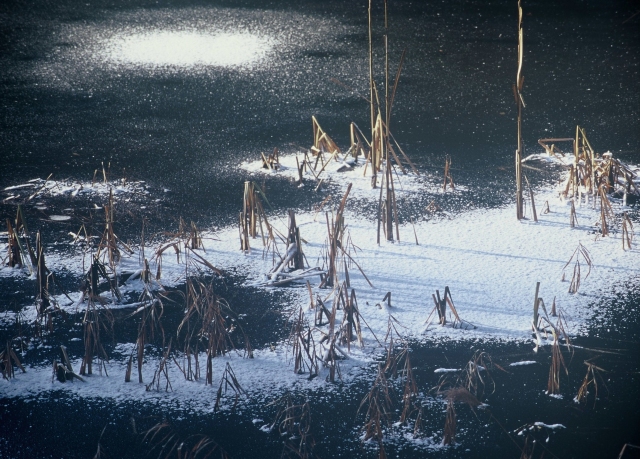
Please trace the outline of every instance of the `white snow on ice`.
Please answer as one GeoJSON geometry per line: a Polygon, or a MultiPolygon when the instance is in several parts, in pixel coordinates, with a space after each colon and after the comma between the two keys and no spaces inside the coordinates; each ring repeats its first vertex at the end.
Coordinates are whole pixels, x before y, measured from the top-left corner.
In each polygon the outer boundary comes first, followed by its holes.
{"type": "MultiPolygon", "coordinates": [[[[415,224],[419,245],[415,243],[412,225],[403,225],[400,229],[401,241],[376,243],[376,225],[350,211],[348,200],[345,215],[346,229],[358,250],[355,259],[372,283],[371,288],[355,266],[349,266],[350,286],[356,290],[359,310],[370,328],[363,324],[364,349],[352,344],[348,359],[340,362],[343,381],[358,379],[380,349],[374,336],[385,337],[390,314],[400,323],[399,329],[408,338],[437,340],[497,339],[532,341],[531,326],[535,285],[540,282],[540,295],[548,306],[555,296],[557,309],[563,312],[571,335],[584,333],[592,312],[588,305],[609,296],[611,283],[637,277],[640,273],[637,248],[623,250],[620,235],[614,232],[608,237],[598,237],[594,229],[600,211],[586,204],[576,206],[579,227],[571,228],[569,223],[570,203],[560,198],[557,190],[549,189],[536,193],[538,209],[548,200],[550,213],[540,213],[538,222],[516,220],[514,207],[474,210],[448,220],[420,221],[415,224]],[[458,314],[477,328],[459,329],[426,322],[433,307],[432,295],[438,288],[441,292],[449,286],[458,314]],[[593,268],[588,278],[582,278],[579,294],[568,294],[569,282],[562,281],[563,269],[579,242],[591,253],[593,268]],[[381,300],[387,292],[392,292],[391,307],[381,300]]],[[[213,410],[213,390],[203,390],[203,382],[187,382],[173,363],[168,366],[174,392],[146,392],[144,384],[124,383],[126,349],[121,357],[112,359],[107,365],[110,377],[93,375],[85,384],[52,382],[50,365],[29,367],[26,374],[16,373],[16,379],[0,381],[0,391],[7,397],[32,397],[44,391],[60,389],[85,397],[106,397],[116,400],[156,400],[160,404],[188,400],[192,408],[207,412],[213,410]]],[[[283,342],[273,348],[257,349],[252,360],[235,354],[214,358],[214,377],[219,379],[228,361],[251,400],[265,400],[284,390],[320,387],[330,390],[334,386],[325,384],[326,370],[310,382],[305,375],[294,375],[290,352],[283,342]]],[[[232,226],[215,232],[203,234],[204,250],[197,250],[198,254],[220,269],[233,269],[248,276],[250,284],[259,287],[272,267],[271,255],[264,257],[261,238],[251,239],[251,253],[239,252],[238,227],[232,226]]],[[[321,266],[327,227],[322,213],[314,220],[314,212],[299,212],[296,216],[306,257],[312,266],[321,266]]],[[[162,257],[162,285],[179,286],[184,280],[184,263],[177,263],[175,254],[166,250],[162,257]]],[[[80,276],[86,263],[79,247],[76,257],[47,255],[47,263],[54,272],[61,267],[80,276]]],[[[311,323],[315,312],[309,309],[309,295],[304,283],[290,290],[294,308],[302,307],[311,323]]],[[[369,179],[360,182],[335,172],[331,180],[353,180],[356,195],[377,199],[378,191],[369,189],[369,179]]],[[[137,253],[121,261],[120,271],[140,270],[140,257],[137,253]]],[[[144,381],[149,383],[159,360],[149,356],[144,366],[144,381]]],[[[287,220],[283,215],[269,215],[271,224],[286,234],[287,220]]],[[[64,296],[57,299],[70,312],[78,310],[79,294],[75,293],[73,305],[64,296]]],[[[0,276],[28,276],[25,271],[1,266],[0,276]]],[[[314,293],[324,298],[330,291],[317,288],[319,278],[311,278],[314,293]]],[[[123,287],[123,291],[140,291],[140,280],[133,280],[123,287]]],[[[407,179],[402,183],[408,193],[420,193],[416,185],[407,179]]],[[[24,319],[35,318],[35,306],[23,310],[24,319]]],[[[147,246],[146,253],[154,273],[157,263],[147,246]]],[[[0,244],[0,253],[6,253],[7,247],[5,242],[0,244]]],[[[566,268],[568,281],[573,271],[571,266],[566,268]]],[[[511,365],[523,365],[531,362],[517,362],[511,365]]],[[[4,320],[12,320],[8,313],[4,320]]]]}

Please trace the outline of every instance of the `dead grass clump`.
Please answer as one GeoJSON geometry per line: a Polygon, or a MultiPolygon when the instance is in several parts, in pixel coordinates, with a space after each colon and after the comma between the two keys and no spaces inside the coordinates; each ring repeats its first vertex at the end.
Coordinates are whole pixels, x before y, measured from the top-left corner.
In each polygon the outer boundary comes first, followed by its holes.
{"type": "Polygon", "coordinates": [[[563,268],[563,280],[564,278],[564,271],[573,261],[574,265],[573,273],[569,289],[569,293],[577,293],[579,289],[582,278],[581,275],[581,265],[580,260],[582,259],[583,264],[587,265],[588,269],[587,273],[584,277],[585,280],[589,275],[593,265],[589,251],[580,243],[579,244],[568,261],[563,268]]]}
{"type": "MultiPolygon", "coordinates": [[[[142,369],[144,361],[144,350],[146,345],[157,340],[156,336],[160,336],[163,349],[165,342],[165,335],[163,326],[161,320],[164,313],[164,306],[160,295],[155,295],[150,289],[148,284],[146,284],[140,298],[140,306],[131,314],[128,317],[139,315],[138,332],[136,342],[137,366],[139,383],[143,383],[142,369]]],[[[129,360],[127,371],[125,377],[125,382],[129,382],[130,378],[133,354],[129,360]]]]}
{"type": "Polygon", "coordinates": [[[280,168],[278,147],[276,147],[271,154],[267,156],[263,153],[261,153],[262,161],[262,168],[272,170],[277,170],[280,168]]]}
{"type": "Polygon", "coordinates": [[[339,250],[343,248],[344,221],[343,214],[349,192],[353,186],[350,182],[337,210],[335,218],[330,225],[328,213],[326,215],[328,235],[328,248],[326,256],[327,273],[320,287],[332,287],[339,284],[337,259],[339,250]]]}
{"type": "Polygon", "coordinates": [[[349,293],[346,280],[337,294],[339,305],[343,311],[343,317],[340,332],[340,344],[347,346],[348,351],[350,351],[351,342],[357,340],[360,347],[364,347],[360,319],[360,313],[358,308],[355,290],[351,288],[351,295],[349,293]]]}
{"type": "MultiPolygon", "coordinates": [[[[122,256],[122,250],[130,255],[135,252],[118,238],[114,230],[114,221],[115,209],[113,197],[113,190],[110,188],[109,195],[108,204],[104,206],[105,212],[105,229],[97,249],[96,258],[100,258],[105,252],[107,257],[109,266],[115,275],[117,266],[122,256]]],[[[119,293],[117,298],[121,299],[119,293]]],[[[114,288],[117,290],[117,283],[114,288]]]]}
{"type": "Polygon", "coordinates": [[[213,458],[218,457],[222,459],[227,459],[228,455],[212,438],[201,434],[184,435],[179,432],[167,421],[162,421],[149,429],[142,433],[142,443],[149,447],[148,455],[157,454],[157,459],[169,459],[171,458],[182,459],[213,458]]]}
{"type": "Polygon", "coordinates": [[[601,384],[606,388],[605,382],[600,372],[607,372],[603,368],[596,366],[592,361],[600,356],[595,356],[597,357],[584,361],[584,363],[587,367],[587,371],[585,376],[574,400],[576,403],[586,403],[589,395],[589,388],[593,386],[594,401],[593,399],[594,407],[598,398],[598,393],[599,391],[598,378],[601,384]]]}
{"type": "Polygon", "coordinates": [[[407,346],[399,356],[404,362],[402,373],[404,379],[402,399],[402,411],[400,417],[400,423],[408,423],[410,419],[415,416],[414,429],[414,437],[420,434],[422,417],[422,406],[418,399],[418,387],[410,360],[410,352],[407,346]]]}
{"type": "Polygon", "coordinates": [[[219,355],[224,355],[232,350],[236,349],[232,336],[233,332],[238,328],[243,335],[246,354],[252,358],[252,349],[249,343],[248,338],[232,315],[232,311],[226,300],[215,294],[212,283],[207,285],[199,281],[188,279],[186,286],[186,312],[178,328],[178,336],[184,328],[185,333],[184,338],[185,354],[190,355],[197,353],[198,343],[202,343],[203,347],[207,354],[205,384],[213,385],[213,358],[219,355]]]}
{"type": "Polygon", "coordinates": [[[359,406],[358,414],[366,405],[365,422],[362,428],[363,432],[362,441],[365,442],[372,440],[378,443],[380,457],[386,457],[383,442],[384,436],[383,427],[390,424],[392,412],[392,402],[390,396],[390,386],[385,376],[382,366],[379,366],[377,375],[372,387],[368,394],[364,397],[359,406]]]}
{"type": "Polygon", "coordinates": [[[216,393],[216,399],[214,407],[214,412],[217,412],[220,408],[220,404],[223,394],[226,395],[227,391],[232,390],[235,396],[234,401],[234,409],[238,402],[240,395],[246,393],[239,383],[233,370],[230,364],[227,362],[226,366],[220,381],[220,384],[216,393]]]}
{"type": "Polygon", "coordinates": [[[264,247],[267,244],[264,235],[263,220],[266,227],[268,236],[273,237],[271,225],[268,222],[262,203],[262,198],[269,204],[264,193],[257,184],[251,181],[247,181],[244,186],[243,209],[239,216],[239,227],[241,247],[242,251],[247,252],[251,251],[249,238],[256,238],[259,228],[264,247]]]}
{"type": "Polygon", "coordinates": [[[551,354],[551,362],[548,381],[547,393],[552,395],[560,393],[560,374],[563,369],[565,373],[568,377],[568,369],[565,363],[560,347],[559,338],[555,330],[552,330],[554,340],[552,345],[551,354]]]}
{"type": "Polygon", "coordinates": [[[111,310],[107,307],[90,299],[87,303],[86,309],[83,318],[83,339],[85,350],[79,373],[82,375],[91,375],[93,372],[93,362],[95,357],[101,375],[104,370],[108,376],[106,365],[108,357],[103,345],[103,332],[113,333],[114,318],[111,310]]]}
{"type": "Polygon", "coordinates": [[[60,346],[62,361],[62,363],[58,363],[55,359],[53,363],[53,368],[52,383],[55,377],[59,382],[64,383],[67,381],[73,381],[73,379],[77,379],[83,382],[86,382],[83,378],[75,373],[67,354],[66,347],[62,345],[60,346]]]}
{"type": "Polygon", "coordinates": [[[308,459],[317,457],[313,452],[315,445],[315,440],[311,432],[311,411],[308,401],[296,405],[290,395],[286,395],[268,405],[280,407],[269,429],[273,430],[277,425],[280,436],[285,438],[284,445],[281,457],[286,458],[293,457],[303,459],[308,459]]]}
{"type": "Polygon", "coordinates": [[[160,391],[161,382],[163,379],[165,387],[164,388],[165,392],[172,390],[172,386],[170,381],[168,367],[170,361],[169,359],[171,355],[171,348],[172,342],[170,341],[168,346],[163,352],[162,358],[160,360],[157,368],[154,373],[152,380],[146,387],[147,392],[148,391],[154,390],[158,392],[160,391]]]}
{"type": "Polygon", "coordinates": [[[21,268],[23,266],[21,245],[17,234],[13,227],[9,218],[6,219],[8,234],[8,253],[7,262],[8,266],[21,268]]]}
{"type": "Polygon", "coordinates": [[[562,142],[572,142],[573,162],[569,167],[569,173],[563,194],[565,198],[571,197],[581,199],[581,195],[585,193],[594,197],[594,205],[597,195],[614,193],[626,200],[627,194],[640,195],[640,190],[636,184],[637,174],[626,165],[616,158],[608,151],[598,156],[588,141],[584,129],[577,125],[575,137],[565,138],[540,139],[539,144],[546,150],[549,155],[558,156],[564,155],[555,143],[562,142]]]}
{"type": "Polygon", "coordinates": [[[300,308],[298,318],[293,322],[289,339],[289,344],[292,349],[294,364],[294,372],[297,374],[309,373],[309,379],[312,379],[318,375],[318,359],[316,355],[315,345],[311,328],[307,325],[302,308],[300,308]]]}
{"type": "Polygon", "coordinates": [[[398,367],[403,355],[404,351],[408,346],[398,329],[399,326],[403,326],[399,322],[393,315],[389,314],[388,321],[387,331],[384,338],[384,345],[386,349],[386,357],[383,369],[385,374],[395,379],[398,375],[398,367]]]}
{"type": "MultiPolygon", "coordinates": [[[[305,270],[305,257],[302,248],[302,240],[300,236],[300,230],[296,223],[295,212],[291,209],[289,212],[289,225],[288,234],[286,238],[286,251],[284,256],[279,256],[280,260],[273,268],[268,276],[269,278],[268,285],[278,286],[285,285],[311,277],[322,274],[317,268],[305,270]]],[[[275,260],[275,240],[274,243],[274,262],[275,260]]],[[[269,237],[272,238],[272,232],[269,237]]]]}
{"type": "Polygon", "coordinates": [[[447,403],[446,417],[443,432],[443,445],[452,445],[455,441],[455,437],[457,424],[455,408],[455,403],[463,403],[468,405],[471,409],[475,409],[483,404],[471,393],[466,388],[457,386],[444,392],[447,403]]]}
{"type": "Polygon", "coordinates": [[[481,397],[484,393],[487,386],[491,386],[491,393],[495,392],[495,381],[491,373],[491,369],[495,368],[504,372],[505,370],[498,364],[494,363],[490,355],[482,351],[476,351],[471,359],[467,363],[464,368],[460,377],[460,383],[468,392],[474,396],[481,397]]]}
{"type": "Polygon", "coordinates": [[[607,179],[600,185],[598,194],[599,194],[601,204],[600,207],[600,219],[599,223],[602,236],[604,237],[609,235],[609,222],[613,221],[615,217],[611,203],[608,198],[607,194],[609,187],[607,179]]]}
{"type": "Polygon", "coordinates": [[[439,320],[439,324],[443,326],[447,324],[447,318],[446,314],[448,306],[454,319],[451,326],[454,328],[460,327],[465,329],[476,328],[474,325],[467,321],[461,319],[454,305],[449,287],[446,285],[443,298],[442,299],[438,290],[432,295],[434,306],[425,322],[429,326],[431,322],[434,312],[436,312],[439,320]]]}
{"type": "Polygon", "coordinates": [[[348,151],[352,156],[357,163],[357,161],[359,156],[362,155],[365,159],[368,155],[370,145],[368,141],[364,135],[357,126],[355,122],[350,123],[350,147],[348,151]]]}
{"type": "Polygon", "coordinates": [[[446,415],[445,424],[443,430],[443,436],[442,445],[452,445],[455,441],[455,436],[457,424],[456,418],[456,414],[454,405],[453,401],[447,401],[446,415]]]}

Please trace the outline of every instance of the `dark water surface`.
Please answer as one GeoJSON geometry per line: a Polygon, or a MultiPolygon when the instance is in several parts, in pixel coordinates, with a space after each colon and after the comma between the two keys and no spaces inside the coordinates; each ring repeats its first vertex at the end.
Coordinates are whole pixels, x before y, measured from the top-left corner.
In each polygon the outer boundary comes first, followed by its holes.
{"type": "MultiPolygon", "coordinates": [[[[179,216],[206,229],[236,222],[246,174],[235,166],[278,147],[282,152],[299,151],[312,143],[311,114],[342,147],[348,143],[348,123],[353,120],[364,130],[368,125],[368,78],[366,1],[70,1],[3,1],[0,8],[0,189],[38,177],[90,181],[96,170],[109,163],[111,177],[146,181],[152,196],[144,202],[121,203],[120,236],[135,239],[145,218],[150,233],[176,230],[179,216]],[[107,55],[116,37],[165,31],[243,33],[274,44],[264,59],[245,67],[122,64],[107,55]]],[[[429,182],[439,182],[445,155],[452,156],[456,182],[468,190],[447,199],[426,193],[400,212],[421,217],[432,198],[449,213],[513,203],[513,155],[516,140],[515,109],[511,87],[516,75],[516,1],[390,1],[390,61],[393,75],[403,48],[408,50],[394,105],[391,129],[429,182]]],[[[550,355],[532,353],[530,345],[508,343],[414,344],[413,351],[417,381],[425,394],[439,382],[432,368],[463,366],[476,349],[488,351],[500,365],[516,360],[537,360],[538,364],[495,373],[496,391],[486,397],[498,425],[487,413],[458,408],[459,446],[426,451],[399,441],[388,446],[389,457],[520,457],[508,433],[526,424],[551,418],[569,428],[552,433],[537,431],[536,438],[550,450],[544,457],[615,457],[625,442],[640,443],[638,280],[616,287],[621,292],[614,304],[593,303],[594,317],[587,335],[577,343],[589,348],[621,349],[603,364],[608,371],[596,405],[579,406],[572,402],[592,352],[576,349],[560,401],[544,395],[550,355]]],[[[525,1],[525,83],[524,140],[527,153],[539,152],[538,137],[572,137],[576,123],[584,127],[595,150],[640,163],[640,15],[626,22],[640,7],[634,1],[525,1]]],[[[101,444],[107,457],[141,457],[148,451],[131,429],[132,416],[143,430],[166,416],[179,431],[211,435],[233,457],[278,457],[282,450],[281,438],[259,431],[254,416],[270,422],[276,410],[260,406],[214,416],[195,415],[178,406],[164,412],[138,402],[119,404],[104,399],[72,400],[62,393],[48,393],[33,400],[4,399],[0,390],[0,457],[93,457],[103,428],[101,444]]],[[[375,450],[360,446],[356,411],[374,376],[361,383],[325,394],[295,393],[297,399],[311,401],[316,452],[321,457],[374,457],[375,450]]],[[[50,224],[32,203],[23,208],[33,229],[42,228],[49,244],[68,237],[67,232],[101,217],[89,201],[71,204],[61,198],[48,201],[50,214],[73,205],[72,222],[50,224]]],[[[288,207],[308,209],[325,197],[284,179],[272,178],[265,185],[271,204],[281,212],[288,207]]],[[[232,304],[271,305],[280,314],[287,298],[268,297],[240,288],[229,278],[227,298],[232,304]]],[[[4,278],[0,282],[0,310],[17,308],[29,300],[33,288],[4,278]]],[[[381,1],[376,1],[376,76],[383,82],[381,1]]],[[[288,332],[281,316],[273,313],[261,343],[279,340],[288,332]]],[[[444,421],[443,405],[436,405],[425,418],[426,432],[440,432],[444,421]]],[[[553,181],[558,170],[525,171],[535,187],[553,181]]],[[[0,203],[0,217],[14,217],[15,203],[0,203]]],[[[47,354],[29,356],[37,363],[52,360],[47,354]]],[[[0,330],[3,343],[14,331],[0,330]]],[[[134,330],[120,330],[124,342],[134,330]]],[[[69,338],[82,332],[69,326],[69,338]]],[[[70,289],[79,279],[69,278],[70,289]]]]}

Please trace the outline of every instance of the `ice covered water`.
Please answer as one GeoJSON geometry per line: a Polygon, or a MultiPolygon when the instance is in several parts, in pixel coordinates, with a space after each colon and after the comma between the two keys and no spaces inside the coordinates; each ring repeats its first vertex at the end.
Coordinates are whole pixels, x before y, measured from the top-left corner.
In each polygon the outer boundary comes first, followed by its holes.
{"type": "Polygon", "coordinates": [[[149,67],[165,67],[169,66],[183,68],[210,66],[229,67],[236,67],[252,65],[264,58],[272,47],[272,41],[267,38],[243,32],[218,32],[155,30],[116,36],[107,41],[104,58],[113,62],[129,65],[149,67]]]}

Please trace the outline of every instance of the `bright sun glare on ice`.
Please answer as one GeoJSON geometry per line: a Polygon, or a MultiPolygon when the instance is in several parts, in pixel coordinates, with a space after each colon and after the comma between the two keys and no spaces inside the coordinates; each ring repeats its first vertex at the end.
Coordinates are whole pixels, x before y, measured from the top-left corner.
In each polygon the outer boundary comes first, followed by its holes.
{"type": "Polygon", "coordinates": [[[234,67],[245,66],[256,62],[263,58],[271,47],[270,40],[246,33],[225,33],[211,34],[193,31],[155,31],[151,32],[116,37],[111,40],[107,46],[107,56],[110,60],[125,64],[130,64],[157,67],[171,66],[184,67],[209,66],[234,67]]]}

